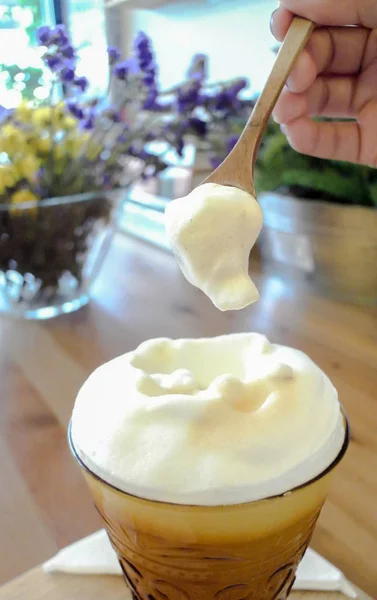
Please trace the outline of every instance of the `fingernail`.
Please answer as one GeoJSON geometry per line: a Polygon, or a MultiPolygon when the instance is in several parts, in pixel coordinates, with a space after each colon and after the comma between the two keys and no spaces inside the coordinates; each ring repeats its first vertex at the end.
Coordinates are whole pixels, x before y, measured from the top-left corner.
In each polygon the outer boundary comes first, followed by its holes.
{"type": "Polygon", "coordinates": [[[274,20],[276,12],[277,14],[278,9],[275,9],[272,14],[270,20],[270,30],[272,34],[274,34],[273,30],[274,24],[274,20]]]}
{"type": "Polygon", "coordinates": [[[284,124],[280,124],[280,128],[281,132],[285,135],[287,134],[287,126],[284,124]]]}

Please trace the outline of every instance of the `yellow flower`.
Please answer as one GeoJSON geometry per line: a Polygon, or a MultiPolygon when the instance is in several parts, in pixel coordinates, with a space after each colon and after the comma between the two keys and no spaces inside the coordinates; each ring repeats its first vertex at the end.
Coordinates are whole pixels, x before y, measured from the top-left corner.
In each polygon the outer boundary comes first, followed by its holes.
{"type": "Polygon", "coordinates": [[[44,107],[40,107],[33,110],[32,117],[32,122],[37,128],[44,129],[50,126],[53,114],[51,107],[48,106],[44,107]]]}
{"type": "Polygon", "coordinates": [[[14,186],[19,179],[16,172],[15,168],[11,165],[4,165],[0,167],[0,194],[5,192],[6,188],[10,188],[14,186]]]}
{"type": "Polygon", "coordinates": [[[37,201],[38,197],[30,190],[26,189],[21,189],[23,190],[19,190],[12,195],[11,199],[11,203],[14,204],[19,204],[28,202],[37,201]]]}
{"type": "Polygon", "coordinates": [[[16,168],[20,178],[25,178],[31,181],[35,180],[36,176],[37,176],[37,172],[40,166],[40,161],[32,154],[25,154],[20,160],[15,163],[16,168]]]}
{"type": "Polygon", "coordinates": [[[52,145],[51,142],[51,138],[46,137],[44,138],[38,138],[34,140],[33,145],[37,153],[44,155],[48,154],[51,150],[52,145]]]}
{"type": "Polygon", "coordinates": [[[66,113],[66,109],[65,104],[64,102],[60,102],[54,106],[53,111],[54,120],[58,122],[63,120],[64,117],[66,113]]]}
{"type": "Polygon", "coordinates": [[[62,129],[66,130],[67,131],[71,131],[78,128],[78,120],[73,117],[69,115],[66,115],[61,121],[60,125],[62,129]]]}
{"type": "Polygon", "coordinates": [[[27,144],[27,140],[25,135],[23,131],[11,124],[6,124],[1,128],[0,139],[0,152],[6,152],[10,158],[19,153],[23,153],[27,144]]]}
{"type": "Polygon", "coordinates": [[[31,106],[26,102],[23,102],[16,108],[15,113],[17,119],[23,122],[28,123],[31,121],[33,110],[31,106]]]}
{"type": "Polygon", "coordinates": [[[11,205],[10,211],[12,215],[16,214],[22,211],[22,210],[26,210],[30,217],[34,218],[37,213],[37,206],[33,206],[29,208],[23,209],[17,205],[30,202],[37,202],[38,198],[31,190],[25,189],[21,189],[14,193],[11,198],[11,205]]]}

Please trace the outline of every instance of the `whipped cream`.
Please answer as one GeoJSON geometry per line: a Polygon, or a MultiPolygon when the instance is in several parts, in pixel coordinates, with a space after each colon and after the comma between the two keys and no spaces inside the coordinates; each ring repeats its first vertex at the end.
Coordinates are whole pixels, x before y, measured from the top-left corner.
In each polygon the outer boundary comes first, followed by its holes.
{"type": "Polygon", "coordinates": [[[90,469],[113,485],[129,493],[149,499],[182,504],[217,505],[242,503],[281,494],[313,478],[327,468],[336,457],[344,441],[344,423],[335,389],[325,374],[305,355],[297,350],[272,344],[261,334],[246,333],[207,339],[157,339],[143,343],[137,349],[102,366],[91,375],[78,394],[72,417],[72,440],[78,455],[90,469]]]}
{"type": "Polygon", "coordinates": [[[224,186],[208,182],[196,188],[186,197],[171,201],[166,210],[166,230],[169,241],[184,275],[189,282],[203,291],[221,311],[243,309],[259,299],[259,292],[249,276],[249,260],[250,252],[256,241],[262,227],[263,217],[261,208],[255,198],[246,192],[231,186],[224,186]]]}

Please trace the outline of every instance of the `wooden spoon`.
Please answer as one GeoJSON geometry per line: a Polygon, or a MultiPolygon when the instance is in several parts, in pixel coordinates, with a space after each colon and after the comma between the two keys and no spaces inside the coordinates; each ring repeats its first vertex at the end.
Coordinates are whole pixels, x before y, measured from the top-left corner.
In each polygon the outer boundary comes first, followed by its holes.
{"type": "Polygon", "coordinates": [[[278,54],[276,61],[263,90],[255,106],[251,116],[239,140],[233,150],[224,161],[203,183],[215,183],[239,188],[255,196],[254,175],[254,167],[261,141],[273,109],[291,71],[297,57],[306,44],[314,27],[313,22],[296,16],[293,21],[278,54]]]}

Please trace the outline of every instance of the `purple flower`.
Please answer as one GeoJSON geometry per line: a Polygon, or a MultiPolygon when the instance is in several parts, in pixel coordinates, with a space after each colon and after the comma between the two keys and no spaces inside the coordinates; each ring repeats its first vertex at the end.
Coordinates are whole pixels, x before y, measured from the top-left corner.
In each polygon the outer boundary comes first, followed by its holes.
{"type": "Polygon", "coordinates": [[[107,188],[111,187],[111,176],[109,173],[105,172],[104,172],[102,176],[102,182],[103,186],[107,189],[107,188]]]}
{"type": "Polygon", "coordinates": [[[216,95],[213,99],[214,105],[215,110],[227,113],[232,113],[236,109],[240,102],[234,95],[227,90],[223,90],[216,95]]]}
{"type": "Polygon", "coordinates": [[[120,123],[122,119],[120,112],[115,109],[110,107],[103,112],[104,116],[114,123],[120,123]]]}
{"type": "Polygon", "coordinates": [[[140,55],[138,59],[138,64],[141,71],[149,71],[149,67],[150,67],[154,60],[154,58],[152,52],[148,49],[141,54],[140,55]]]}
{"type": "Polygon", "coordinates": [[[118,136],[117,141],[118,144],[125,144],[127,141],[127,136],[123,134],[122,134],[118,136]]]}
{"type": "Polygon", "coordinates": [[[151,87],[156,85],[156,80],[157,68],[154,62],[151,65],[145,73],[143,77],[143,82],[147,87],[151,87]]]}
{"type": "Polygon", "coordinates": [[[192,110],[198,105],[200,85],[200,82],[196,81],[188,85],[182,87],[178,92],[177,103],[177,107],[179,114],[183,114],[192,110]]]}
{"type": "Polygon", "coordinates": [[[228,91],[232,96],[236,97],[239,93],[239,92],[248,87],[249,83],[247,79],[243,78],[240,78],[234,83],[229,87],[228,91]]]}
{"type": "Polygon", "coordinates": [[[118,79],[121,80],[126,80],[129,73],[130,68],[130,64],[129,61],[125,61],[118,63],[114,66],[113,71],[114,76],[118,79]]]}
{"type": "Polygon", "coordinates": [[[68,33],[66,28],[65,25],[60,24],[56,26],[52,32],[53,38],[53,40],[56,44],[57,45],[61,47],[68,45],[70,41],[68,33]]]}
{"type": "Polygon", "coordinates": [[[0,106],[0,124],[4,122],[12,113],[13,111],[13,109],[8,109],[1,105],[0,106]]]}
{"type": "Polygon", "coordinates": [[[91,114],[83,121],[82,122],[81,126],[82,124],[83,129],[90,131],[90,130],[94,129],[95,123],[95,118],[93,114],[91,114]]]}
{"type": "Polygon", "coordinates": [[[121,55],[119,49],[113,46],[108,46],[107,50],[109,63],[110,65],[114,65],[119,59],[121,55]]]}
{"type": "Polygon", "coordinates": [[[73,69],[68,67],[64,67],[61,72],[60,74],[60,78],[63,83],[71,83],[74,81],[75,77],[75,73],[73,69]]]}
{"type": "Polygon", "coordinates": [[[154,60],[152,44],[150,39],[144,32],[139,32],[135,40],[134,47],[136,57],[138,65],[141,71],[146,72],[150,71],[154,65],[154,60]]]}
{"type": "Polygon", "coordinates": [[[190,118],[188,121],[188,126],[192,129],[193,129],[195,133],[201,137],[205,137],[207,133],[208,129],[207,123],[204,121],[198,118],[194,117],[195,118],[190,118]]]}
{"type": "Polygon", "coordinates": [[[223,159],[215,155],[211,155],[213,156],[210,156],[210,162],[211,166],[214,170],[218,168],[223,161],[223,159]]]}
{"type": "Polygon", "coordinates": [[[160,104],[157,101],[158,94],[156,89],[152,88],[151,88],[148,93],[146,97],[142,106],[142,109],[148,111],[154,111],[158,112],[161,108],[160,104]]]}
{"type": "Polygon", "coordinates": [[[78,119],[81,120],[84,118],[84,113],[82,108],[75,102],[71,100],[70,100],[68,101],[67,101],[66,105],[70,113],[78,119]]]}
{"type": "Polygon", "coordinates": [[[140,52],[142,52],[147,49],[151,48],[151,41],[149,37],[143,32],[139,31],[135,39],[134,44],[134,48],[140,52]]]}
{"type": "Polygon", "coordinates": [[[140,160],[147,161],[150,156],[150,155],[145,149],[141,149],[138,153],[138,157],[140,160]]]}
{"type": "Polygon", "coordinates": [[[51,43],[52,39],[52,31],[50,27],[48,26],[42,26],[38,28],[37,33],[37,40],[39,44],[43,46],[47,46],[51,43]]]}
{"type": "Polygon", "coordinates": [[[231,135],[227,140],[227,150],[228,154],[231,152],[237,143],[239,139],[239,136],[237,135],[231,135]]]}
{"type": "Polygon", "coordinates": [[[208,57],[204,54],[196,54],[193,58],[187,74],[190,79],[197,79],[202,82],[207,76],[207,71],[208,57]]]}
{"type": "Polygon", "coordinates": [[[61,48],[61,52],[64,57],[68,59],[74,59],[75,57],[75,52],[74,48],[70,45],[69,44],[61,48]]]}
{"type": "Polygon", "coordinates": [[[178,156],[183,157],[184,149],[184,141],[181,137],[177,139],[176,145],[176,149],[178,156]]]}
{"type": "Polygon", "coordinates": [[[63,65],[62,61],[60,57],[56,55],[48,55],[45,57],[46,63],[47,65],[52,72],[56,72],[60,70],[61,69],[63,65]]]}
{"type": "Polygon", "coordinates": [[[80,89],[81,91],[82,92],[86,92],[89,86],[89,82],[87,78],[83,76],[82,76],[74,79],[74,85],[80,89]]]}

